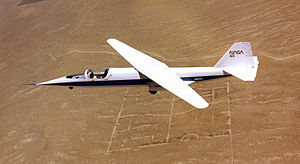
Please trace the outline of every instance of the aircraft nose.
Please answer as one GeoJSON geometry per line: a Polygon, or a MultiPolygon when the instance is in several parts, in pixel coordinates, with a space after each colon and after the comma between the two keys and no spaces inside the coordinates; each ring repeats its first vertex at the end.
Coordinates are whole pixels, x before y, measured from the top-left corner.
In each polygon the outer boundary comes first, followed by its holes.
{"type": "Polygon", "coordinates": [[[39,83],[35,84],[38,85],[54,85],[64,82],[65,77],[61,77],[61,78],[54,79],[52,80],[39,83]]]}

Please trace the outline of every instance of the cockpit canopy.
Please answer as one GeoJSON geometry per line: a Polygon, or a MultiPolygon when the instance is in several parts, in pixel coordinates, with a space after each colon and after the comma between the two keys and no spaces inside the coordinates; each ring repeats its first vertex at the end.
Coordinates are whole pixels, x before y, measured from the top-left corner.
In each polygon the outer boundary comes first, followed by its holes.
{"type": "Polygon", "coordinates": [[[85,71],[84,75],[86,79],[102,79],[106,77],[108,73],[109,69],[107,68],[99,68],[95,69],[89,69],[85,71]]]}
{"type": "Polygon", "coordinates": [[[79,74],[67,75],[66,78],[69,79],[102,79],[106,77],[108,73],[109,69],[110,68],[98,68],[96,69],[89,69],[84,72],[84,74],[79,74]]]}

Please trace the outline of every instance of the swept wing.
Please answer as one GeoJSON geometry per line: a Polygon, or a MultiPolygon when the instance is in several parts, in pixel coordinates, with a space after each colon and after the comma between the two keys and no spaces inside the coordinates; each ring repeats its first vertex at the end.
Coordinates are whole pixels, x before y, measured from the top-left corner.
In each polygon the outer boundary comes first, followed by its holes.
{"type": "Polygon", "coordinates": [[[107,42],[126,60],[134,67],[140,72],[158,84],[162,87],[174,94],[185,101],[197,108],[204,108],[208,107],[208,103],[190,87],[174,72],[165,64],[139,51],[115,39],[108,39],[107,42]]]}

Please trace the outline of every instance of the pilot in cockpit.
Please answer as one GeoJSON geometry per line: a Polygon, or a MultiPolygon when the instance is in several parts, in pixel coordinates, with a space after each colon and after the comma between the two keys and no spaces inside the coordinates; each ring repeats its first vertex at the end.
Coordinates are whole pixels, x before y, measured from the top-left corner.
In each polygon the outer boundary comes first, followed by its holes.
{"type": "Polygon", "coordinates": [[[85,73],[87,78],[94,79],[101,79],[105,78],[108,72],[108,69],[105,69],[103,72],[101,71],[98,72],[98,71],[95,72],[91,70],[87,70],[85,73]]]}
{"type": "Polygon", "coordinates": [[[95,77],[93,72],[92,71],[89,75],[90,78],[94,78],[95,77]]]}

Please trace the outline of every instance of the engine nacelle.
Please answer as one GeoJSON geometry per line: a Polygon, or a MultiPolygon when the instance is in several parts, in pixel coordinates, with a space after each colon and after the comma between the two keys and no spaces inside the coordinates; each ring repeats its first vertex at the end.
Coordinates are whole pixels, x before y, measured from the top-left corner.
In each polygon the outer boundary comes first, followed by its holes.
{"type": "Polygon", "coordinates": [[[149,92],[152,94],[156,94],[158,90],[164,90],[164,88],[163,88],[157,84],[153,82],[149,82],[151,83],[148,83],[149,92]]]}
{"type": "Polygon", "coordinates": [[[149,93],[152,94],[156,94],[158,92],[156,90],[152,91],[154,90],[149,90],[149,93]]]}

